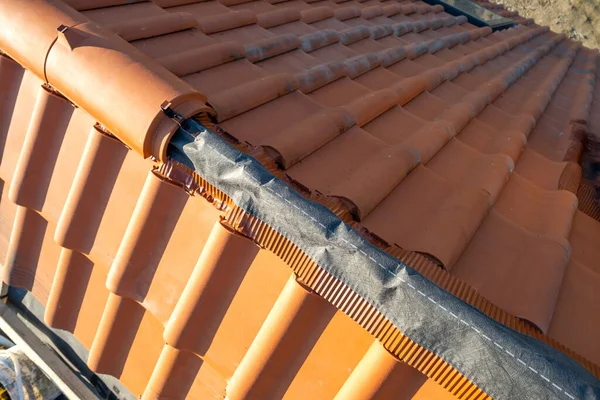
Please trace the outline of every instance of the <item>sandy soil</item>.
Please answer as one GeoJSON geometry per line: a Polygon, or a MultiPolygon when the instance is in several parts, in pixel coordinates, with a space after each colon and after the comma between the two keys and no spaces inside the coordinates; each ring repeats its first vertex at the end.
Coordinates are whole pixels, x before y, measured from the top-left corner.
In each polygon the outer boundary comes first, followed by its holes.
{"type": "Polygon", "coordinates": [[[560,32],[564,32],[569,37],[575,40],[581,41],[585,45],[591,48],[600,48],[600,0],[491,0],[497,3],[504,4],[507,9],[517,11],[522,16],[528,18],[533,18],[537,24],[549,26],[553,31],[560,32]]]}

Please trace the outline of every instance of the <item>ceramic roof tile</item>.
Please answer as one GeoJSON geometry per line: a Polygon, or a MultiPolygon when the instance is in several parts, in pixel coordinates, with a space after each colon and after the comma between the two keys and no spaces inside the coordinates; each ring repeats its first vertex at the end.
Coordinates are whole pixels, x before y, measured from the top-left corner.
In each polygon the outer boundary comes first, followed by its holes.
{"type": "MultiPolygon", "coordinates": [[[[248,144],[257,157],[310,199],[321,199],[379,247],[418,263],[433,261],[445,282],[456,278],[509,314],[509,318],[549,335],[592,362],[600,363],[596,338],[600,321],[593,304],[600,282],[596,242],[600,234],[600,215],[578,211],[578,202],[593,202],[576,190],[583,175],[577,163],[586,150],[583,132],[600,135],[600,60],[598,53],[514,15],[520,25],[494,33],[422,2],[328,1],[64,0],[52,3],[35,0],[49,11],[33,43],[26,34],[8,43],[2,30],[13,25],[0,21],[0,87],[0,179],[0,254],[4,259],[4,281],[32,292],[46,307],[45,323],[72,332],[90,351],[89,365],[96,371],[117,376],[141,398],[244,398],[248,397],[323,398],[442,396],[428,389],[446,367],[421,350],[400,360],[385,341],[373,340],[371,327],[380,323],[368,308],[340,311],[347,288],[333,300],[290,273],[289,265],[305,259],[285,246],[271,253],[278,239],[266,237],[259,248],[222,217],[223,199],[211,198],[218,208],[211,207],[194,192],[194,183],[180,181],[166,173],[165,144],[174,127],[153,114],[154,99],[167,97],[188,116],[209,111],[225,139],[248,144]],[[60,71],[74,37],[62,31],[58,49],[46,52],[56,38],[57,14],[64,24],[93,30],[124,59],[118,60],[105,53],[92,65],[80,60],[66,78],[60,71]],[[123,95],[122,87],[142,73],[147,84],[123,95]],[[104,93],[89,95],[90,82],[104,82],[104,93]],[[122,111],[145,104],[133,120],[122,111]],[[103,27],[91,29],[86,17],[103,27]],[[136,129],[121,129],[132,120],[136,129]]],[[[456,382],[444,385],[446,396],[486,396],[475,386],[456,382]]],[[[594,192],[593,181],[580,186],[594,192]]]]}
{"type": "Polygon", "coordinates": [[[577,207],[577,197],[568,191],[547,191],[534,184],[515,173],[511,176],[494,207],[505,216],[534,233],[564,238],[568,237],[577,207]],[[553,218],[548,218],[551,214],[553,218]]]}
{"type": "Polygon", "coordinates": [[[425,167],[418,167],[372,211],[367,215],[366,210],[362,210],[363,222],[366,227],[379,235],[389,242],[394,243],[404,248],[410,248],[430,255],[441,261],[443,265],[450,267],[461,253],[487,212],[489,206],[487,193],[480,189],[456,187],[425,167]],[[405,228],[400,230],[389,227],[393,224],[402,224],[405,228]],[[448,239],[442,241],[436,241],[431,238],[440,235],[448,239]],[[394,209],[394,217],[389,216],[394,209]]]}
{"type": "Polygon", "coordinates": [[[568,266],[566,270],[557,304],[549,330],[549,334],[579,351],[585,351],[596,363],[600,358],[600,350],[593,334],[597,321],[589,317],[595,307],[591,304],[597,304],[598,291],[596,289],[600,279],[598,272],[573,260],[568,266]],[[582,328],[575,330],[569,328],[573,326],[579,326],[582,328]]]}
{"type": "Polygon", "coordinates": [[[581,212],[576,212],[569,238],[572,248],[572,259],[577,260],[581,264],[585,265],[597,272],[599,271],[597,260],[598,249],[594,244],[600,233],[600,227],[596,224],[594,219],[581,212]]]}
{"type": "Polygon", "coordinates": [[[506,182],[509,178],[514,166],[513,162],[508,156],[501,154],[484,154],[458,140],[453,139],[428,163],[428,167],[438,174],[459,186],[480,188],[486,191],[494,202],[504,188],[506,182]],[[454,162],[458,158],[465,161],[461,163],[454,162]]]}
{"type": "Polygon", "coordinates": [[[406,365],[399,362],[378,342],[374,342],[357,367],[338,393],[338,398],[353,399],[357,400],[364,398],[382,398],[401,395],[407,398],[413,397],[425,381],[423,375],[416,374],[414,369],[411,371],[406,365]]]}
{"type": "Polygon", "coordinates": [[[471,284],[493,301],[517,316],[527,319],[544,331],[548,330],[569,257],[569,246],[566,239],[536,235],[525,228],[503,216],[493,209],[477,231],[468,247],[452,270],[452,273],[471,284]],[[497,243],[492,247],[489,243],[497,243]],[[513,296],[506,296],[510,292],[513,296]]]}

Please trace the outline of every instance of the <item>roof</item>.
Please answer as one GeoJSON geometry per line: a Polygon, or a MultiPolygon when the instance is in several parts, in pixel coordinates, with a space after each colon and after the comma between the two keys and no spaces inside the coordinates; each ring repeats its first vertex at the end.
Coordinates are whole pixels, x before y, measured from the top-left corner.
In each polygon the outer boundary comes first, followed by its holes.
{"type": "Polygon", "coordinates": [[[408,263],[439,286],[515,330],[526,333],[570,355],[594,374],[600,361],[598,302],[600,298],[599,215],[592,194],[596,183],[582,178],[581,163],[600,128],[600,84],[594,80],[600,69],[598,53],[489,3],[480,3],[519,23],[515,28],[493,32],[423,2],[263,0],[154,0],[36,0],[26,4],[0,0],[0,89],[7,95],[0,99],[0,176],[3,188],[0,203],[0,257],[4,256],[4,281],[27,290],[46,306],[45,323],[72,332],[91,351],[88,364],[96,371],[120,377],[133,393],[150,398],[241,398],[246,395],[327,398],[358,393],[412,395],[429,378],[422,390],[449,392],[458,397],[481,396],[464,378],[425,361],[414,371],[421,350],[401,357],[345,314],[324,300],[317,288],[295,280],[283,251],[252,236],[261,248],[239,234],[239,227],[221,223],[227,204],[212,196],[216,209],[164,171],[169,164],[167,144],[178,126],[158,108],[166,100],[183,117],[203,115],[203,121],[223,138],[254,157],[307,198],[323,203],[377,246],[408,263]]]}

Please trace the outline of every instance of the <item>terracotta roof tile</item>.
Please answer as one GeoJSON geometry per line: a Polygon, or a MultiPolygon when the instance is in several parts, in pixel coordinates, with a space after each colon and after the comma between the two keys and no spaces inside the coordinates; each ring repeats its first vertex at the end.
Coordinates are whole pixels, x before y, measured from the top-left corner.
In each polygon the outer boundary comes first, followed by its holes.
{"type": "Polygon", "coordinates": [[[597,271],[573,259],[566,269],[559,297],[550,328],[549,334],[565,343],[567,343],[578,351],[585,351],[593,361],[598,362],[600,358],[600,350],[593,334],[596,328],[596,321],[589,317],[595,307],[591,304],[597,304],[598,298],[597,286],[600,282],[600,275],[597,271]],[[582,328],[575,330],[569,328],[577,325],[582,328]]]}
{"type": "Polygon", "coordinates": [[[339,399],[343,398],[357,400],[365,398],[379,398],[392,397],[401,395],[407,398],[412,397],[425,382],[424,376],[414,373],[417,371],[408,369],[406,365],[400,362],[394,357],[378,342],[374,342],[337,395],[339,399]]]}
{"type": "Polygon", "coordinates": [[[510,157],[499,153],[493,154],[484,154],[467,145],[459,140],[453,139],[428,163],[428,167],[439,175],[460,186],[479,188],[485,190],[489,195],[493,203],[497,199],[510,175],[514,167],[514,163],[510,157]],[[465,161],[459,164],[454,161],[458,158],[465,161]]]}
{"type": "Polygon", "coordinates": [[[395,190],[394,190],[370,213],[363,212],[365,226],[391,243],[431,255],[448,267],[452,266],[477,228],[489,207],[488,194],[481,189],[463,188],[453,185],[427,168],[420,166],[410,173],[395,190]],[[393,222],[404,225],[405,229],[399,230],[389,227],[393,222]],[[438,235],[448,238],[443,241],[431,240],[438,235]],[[394,217],[390,216],[391,209],[395,210],[394,217]],[[414,196],[408,194],[414,192],[414,196]]]}
{"type": "Polygon", "coordinates": [[[577,211],[592,200],[597,183],[584,177],[578,164],[586,150],[584,136],[600,134],[600,56],[594,52],[498,7],[500,15],[513,16],[520,25],[501,31],[478,27],[423,2],[353,1],[139,0],[35,0],[46,15],[28,23],[28,34],[14,35],[14,3],[0,13],[0,110],[0,245],[6,283],[29,290],[46,308],[45,323],[72,332],[91,351],[88,363],[93,370],[118,376],[134,394],[149,398],[339,398],[440,397],[432,380],[444,385],[444,395],[484,399],[486,394],[434,355],[417,346],[395,351],[410,342],[374,331],[386,323],[362,302],[348,305],[349,287],[333,293],[334,278],[316,272],[303,281],[287,265],[310,265],[310,259],[279,236],[230,222],[230,204],[217,194],[203,193],[217,208],[201,200],[199,184],[167,173],[166,146],[177,125],[163,115],[158,106],[166,99],[181,114],[205,119],[226,139],[247,150],[297,190],[328,205],[376,245],[416,266],[429,265],[433,282],[460,282],[441,286],[457,296],[485,296],[490,306],[473,305],[509,326],[551,343],[595,372],[599,362],[597,296],[600,281],[597,244],[600,234],[600,213],[577,211]]]}
{"type": "Polygon", "coordinates": [[[495,208],[506,217],[533,233],[558,237],[567,239],[570,231],[574,215],[577,209],[577,197],[568,191],[547,191],[514,173],[505,186],[501,196],[495,204],[495,208]]]}
{"type": "Polygon", "coordinates": [[[517,316],[529,320],[545,332],[548,330],[565,270],[568,264],[570,249],[567,239],[535,234],[504,216],[494,209],[489,213],[456,264],[452,269],[452,273],[475,287],[493,302],[517,316]]]}

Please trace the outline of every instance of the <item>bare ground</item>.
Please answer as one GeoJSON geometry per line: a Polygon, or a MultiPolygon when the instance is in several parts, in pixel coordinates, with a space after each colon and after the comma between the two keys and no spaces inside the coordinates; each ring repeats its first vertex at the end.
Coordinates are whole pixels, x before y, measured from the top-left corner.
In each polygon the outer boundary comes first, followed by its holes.
{"type": "Polygon", "coordinates": [[[533,18],[537,24],[549,26],[554,32],[563,32],[570,38],[581,42],[586,46],[592,48],[600,48],[600,0],[491,0],[497,3],[503,4],[507,9],[517,11],[522,17],[533,18]]]}

